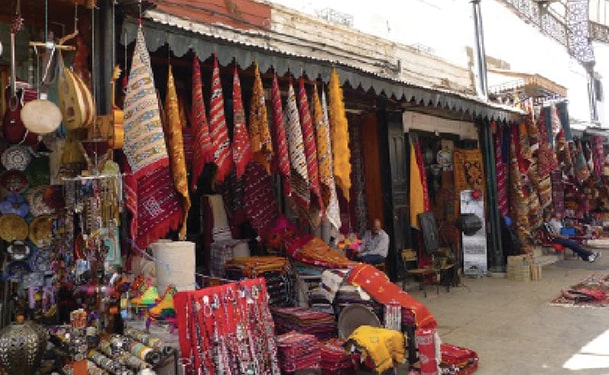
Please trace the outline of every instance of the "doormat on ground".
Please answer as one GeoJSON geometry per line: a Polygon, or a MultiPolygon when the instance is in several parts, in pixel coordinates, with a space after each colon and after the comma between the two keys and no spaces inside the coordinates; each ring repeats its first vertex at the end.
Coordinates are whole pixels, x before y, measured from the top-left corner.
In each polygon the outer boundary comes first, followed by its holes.
{"type": "Polygon", "coordinates": [[[609,308],[609,274],[599,273],[594,273],[582,281],[568,288],[562,290],[558,296],[551,300],[550,304],[559,306],[576,307],[609,308]]]}

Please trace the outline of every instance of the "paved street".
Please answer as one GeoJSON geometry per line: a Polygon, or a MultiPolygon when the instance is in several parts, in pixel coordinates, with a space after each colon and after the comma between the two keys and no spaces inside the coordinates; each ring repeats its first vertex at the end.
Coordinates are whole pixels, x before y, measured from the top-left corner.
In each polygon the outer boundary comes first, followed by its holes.
{"type": "Polygon", "coordinates": [[[427,299],[411,282],[409,288],[411,293],[425,303],[435,316],[439,324],[439,333],[443,342],[474,349],[480,357],[480,365],[476,375],[551,374],[573,374],[592,375],[609,374],[609,309],[578,308],[552,306],[547,303],[563,289],[574,284],[595,272],[609,273],[609,250],[605,250],[598,263],[588,263],[572,258],[543,267],[543,280],[526,282],[486,277],[481,279],[462,278],[464,286],[452,288],[448,294],[443,288],[437,296],[435,289],[429,288],[427,299]]]}

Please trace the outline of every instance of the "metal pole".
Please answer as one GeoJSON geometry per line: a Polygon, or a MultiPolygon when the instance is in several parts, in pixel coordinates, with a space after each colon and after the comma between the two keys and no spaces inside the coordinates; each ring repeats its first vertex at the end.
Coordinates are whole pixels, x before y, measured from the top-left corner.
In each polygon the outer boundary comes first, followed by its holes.
{"type": "Polygon", "coordinates": [[[471,0],[473,11],[473,15],[475,31],[474,60],[474,65],[476,72],[476,90],[479,96],[481,96],[484,100],[488,100],[488,93],[487,70],[485,49],[481,10],[480,0],[471,0]]]}
{"type": "Polygon", "coordinates": [[[591,122],[598,123],[599,117],[598,119],[597,102],[596,91],[595,87],[595,83],[594,68],[590,69],[587,69],[588,89],[588,93],[590,112],[591,122]]]}
{"type": "MultiPolygon", "coordinates": [[[[505,272],[505,264],[501,240],[501,230],[497,192],[497,178],[495,160],[494,144],[492,134],[491,124],[486,121],[480,121],[479,124],[481,131],[481,142],[486,179],[487,211],[489,227],[487,231],[487,241],[489,252],[489,271],[495,273],[500,273],[505,272]]],[[[484,38],[480,0],[471,0],[472,5],[475,30],[475,56],[474,60],[476,69],[476,89],[479,96],[488,101],[488,89],[486,57],[484,43],[484,38]]]]}

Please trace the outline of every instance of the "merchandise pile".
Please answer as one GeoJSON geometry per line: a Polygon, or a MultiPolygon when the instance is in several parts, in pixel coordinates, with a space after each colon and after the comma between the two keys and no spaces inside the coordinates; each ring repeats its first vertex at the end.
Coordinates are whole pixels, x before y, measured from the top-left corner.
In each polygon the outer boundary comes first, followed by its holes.
{"type": "Polygon", "coordinates": [[[294,297],[294,282],[290,271],[290,267],[288,259],[284,257],[266,256],[252,256],[235,258],[226,262],[224,269],[226,278],[232,280],[241,280],[247,278],[252,278],[263,277],[266,282],[269,299],[269,304],[273,306],[284,306],[292,304],[294,297]]]}
{"type": "Polygon", "coordinates": [[[292,331],[277,336],[278,357],[281,370],[286,373],[292,373],[300,370],[309,369],[319,369],[321,360],[321,350],[317,338],[313,335],[300,333],[292,331]]]}
{"type": "Polygon", "coordinates": [[[285,333],[290,331],[294,331],[305,334],[311,334],[315,336],[320,340],[327,339],[331,337],[335,337],[337,332],[337,326],[336,321],[333,315],[306,307],[272,307],[271,310],[277,333],[285,333]]]}
{"type": "Polygon", "coordinates": [[[441,344],[440,351],[441,349],[442,358],[440,366],[442,370],[442,374],[452,374],[467,375],[475,372],[478,367],[479,358],[476,352],[469,349],[447,344],[441,344]]]}
{"type": "Polygon", "coordinates": [[[320,344],[321,354],[321,367],[322,375],[354,375],[358,369],[353,365],[359,363],[359,354],[354,353],[352,354],[347,354],[343,346],[346,340],[335,338],[323,342],[320,344]]]}

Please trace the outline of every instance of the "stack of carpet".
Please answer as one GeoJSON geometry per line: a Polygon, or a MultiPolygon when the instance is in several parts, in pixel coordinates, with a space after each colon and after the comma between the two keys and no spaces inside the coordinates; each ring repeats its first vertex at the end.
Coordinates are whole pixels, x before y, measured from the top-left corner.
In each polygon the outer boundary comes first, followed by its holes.
{"type": "Polygon", "coordinates": [[[290,331],[294,331],[305,334],[311,334],[320,340],[336,337],[337,333],[337,326],[336,321],[333,315],[306,307],[271,307],[271,311],[277,333],[285,333],[290,331]]]}
{"type": "Polygon", "coordinates": [[[319,369],[321,360],[321,350],[317,339],[314,335],[298,333],[299,332],[291,331],[277,336],[278,356],[280,367],[284,373],[291,373],[302,370],[309,369],[319,369]]]}
{"type": "Polygon", "coordinates": [[[479,358],[476,352],[469,349],[443,343],[440,348],[442,357],[440,366],[442,370],[442,374],[459,375],[467,375],[475,372],[478,367],[479,358]]]}
{"type": "Polygon", "coordinates": [[[354,375],[357,371],[356,364],[359,364],[359,354],[348,354],[343,347],[345,340],[337,338],[333,338],[323,342],[320,344],[321,352],[321,367],[322,375],[354,375]]]}
{"type": "Polygon", "coordinates": [[[294,287],[295,281],[287,258],[271,256],[252,256],[235,258],[226,262],[224,266],[225,274],[226,278],[232,280],[241,280],[247,278],[252,278],[263,277],[266,282],[269,299],[269,305],[274,306],[283,306],[292,305],[296,297],[294,287]]]}

